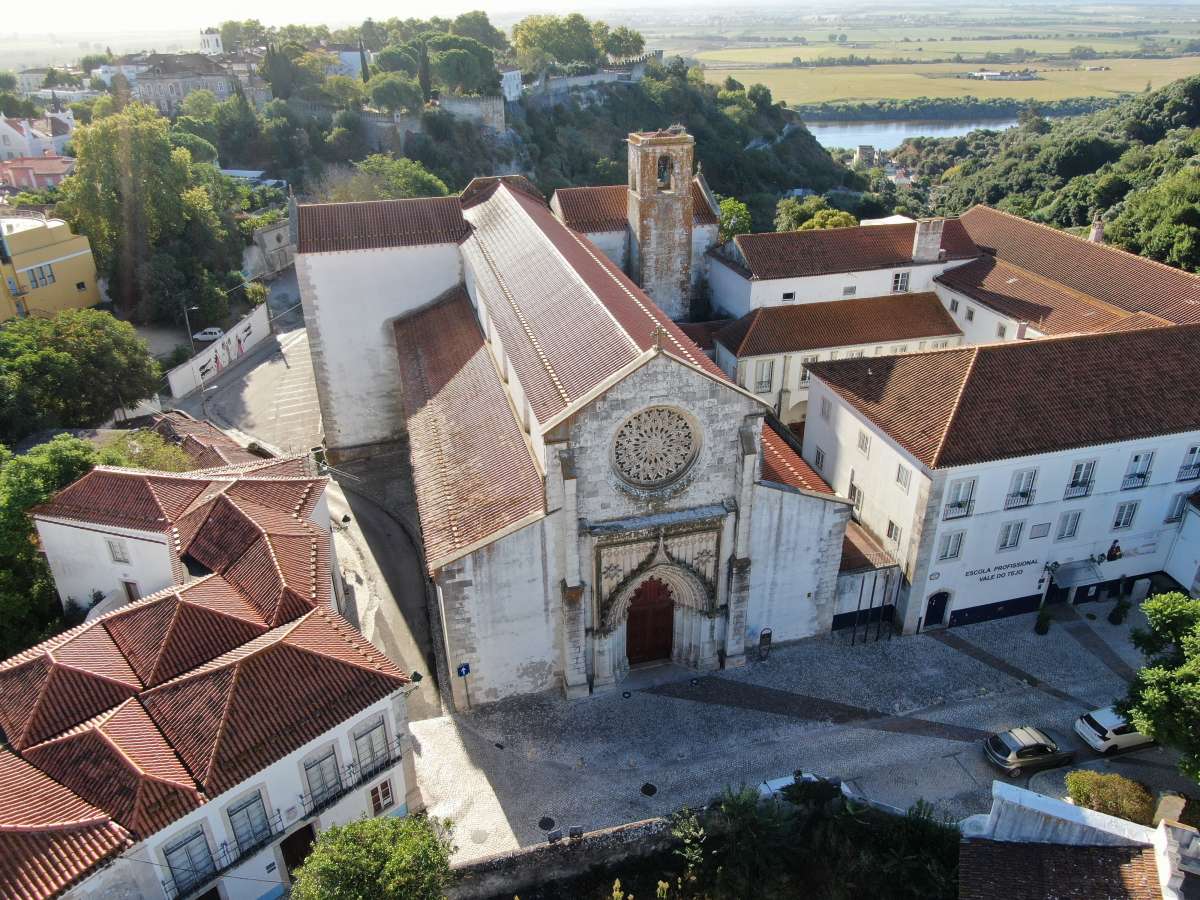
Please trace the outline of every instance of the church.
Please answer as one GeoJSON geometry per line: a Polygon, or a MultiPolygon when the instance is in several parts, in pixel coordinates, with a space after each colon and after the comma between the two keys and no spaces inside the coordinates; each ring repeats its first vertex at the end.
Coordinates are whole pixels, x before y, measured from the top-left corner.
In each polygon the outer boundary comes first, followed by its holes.
{"type": "Polygon", "coordinates": [[[459,196],[336,204],[301,204],[294,210],[298,274],[329,452],[334,460],[368,452],[375,445],[407,440],[442,681],[455,708],[556,688],[572,698],[614,688],[638,665],[668,661],[700,672],[741,665],[766,630],[776,643],[827,632],[846,603],[839,595],[839,571],[851,509],[800,456],[798,442],[757,396],[732,382],[673,321],[685,317],[705,255],[716,238],[716,208],[710,191],[693,170],[693,138],[677,128],[629,135],[629,185],[567,197],[571,219],[587,213],[604,228],[570,228],[560,195],[551,204],[522,176],[475,178],[459,196]]]}

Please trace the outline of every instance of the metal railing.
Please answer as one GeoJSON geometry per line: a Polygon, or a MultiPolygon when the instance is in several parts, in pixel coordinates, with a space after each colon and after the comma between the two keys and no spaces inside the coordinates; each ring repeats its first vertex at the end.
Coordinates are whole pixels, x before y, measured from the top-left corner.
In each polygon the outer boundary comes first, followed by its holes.
{"type": "Polygon", "coordinates": [[[944,510],[943,519],[948,520],[956,519],[966,517],[972,514],[974,506],[974,498],[947,503],[944,510]]]}
{"type": "Polygon", "coordinates": [[[384,752],[360,765],[353,761],[343,766],[342,771],[338,773],[336,785],[318,793],[301,794],[300,799],[305,809],[306,816],[313,816],[328,808],[350,792],[361,786],[376,775],[400,762],[402,758],[402,747],[400,739],[396,738],[386,747],[384,752]]]}
{"type": "Polygon", "coordinates": [[[1068,484],[1064,492],[1064,499],[1071,499],[1089,496],[1093,490],[1094,480],[1089,480],[1084,482],[1073,482],[1068,484]]]}
{"type": "Polygon", "coordinates": [[[1185,464],[1180,467],[1177,477],[1177,481],[1190,481],[1200,479],[1200,463],[1190,464],[1185,464]]]}
{"type": "Polygon", "coordinates": [[[1011,492],[1006,496],[1004,504],[1004,510],[1013,509],[1028,506],[1033,502],[1036,490],[1032,488],[1028,490],[1011,492]]]}
{"type": "Polygon", "coordinates": [[[1149,483],[1150,475],[1150,471],[1127,474],[1124,478],[1121,485],[1122,490],[1136,489],[1144,487],[1149,483]]]}
{"type": "Polygon", "coordinates": [[[275,837],[283,833],[282,813],[277,809],[267,820],[265,830],[255,836],[253,842],[243,848],[235,843],[222,842],[216,854],[211,856],[212,868],[199,870],[171,870],[171,876],[161,882],[167,900],[181,900],[198,892],[226,872],[256,853],[275,837]]]}

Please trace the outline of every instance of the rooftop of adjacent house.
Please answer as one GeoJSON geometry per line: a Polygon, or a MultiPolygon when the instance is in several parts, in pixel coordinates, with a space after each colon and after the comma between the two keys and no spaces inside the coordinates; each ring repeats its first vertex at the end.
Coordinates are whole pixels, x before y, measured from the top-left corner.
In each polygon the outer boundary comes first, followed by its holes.
{"type": "Polygon", "coordinates": [[[896,559],[884,549],[877,539],[856,521],[852,520],[848,522],[843,542],[839,572],[843,574],[879,569],[897,565],[896,559]]]}
{"type": "MultiPolygon", "coordinates": [[[[713,258],[746,274],[756,280],[803,277],[913,265],[913,244],[917,222],[813,230],[739,235],[733,238],[733,243],[744,262],[744,266],[731,257],[729,249],[709,251],[713,258]]],[[[964,260],[976,257],[980,253],[959,219],[945,219],[941,240],[942,260],[964,260]]]]}
{"type": "Polygon", "coordinates": [[[979,248],[1001,261],[1053,282],[1073,292],[1129,312],[1146,312],[1178,324],[1200,323],[1200,276],[1165,265],[1102,243],[1097,243],[984,206],[974,206],[960,217],[960,221],[979,248]]]}
{"type": "Polygon", "coordinates": [[[707,352],[713,349],[716,334],[731,323],[732,319],[719,319],[705,322],[680,323],[681,330],[703,350],[707,352]]]}
{"type": "Polygon", "coordinates": [[[37,175],[62,175],[69,174],[74,167],[76,161],[73,157],[50,156],[33,156],[31,157],[19,157],[0,161],[0,169],[10,168],[28,170],[37,175]]]}
{"type": "Polygon", "coordinates": [[[149,66],[149,70],[138,78],[156,75],[222,75],[227,74],[224,68],[210,56],[197,52],[185,52],[187,53],[165,54],[160,53],[148,54],[143,59],[135,61],[149,66]]]}
{"type": "Polygon", "coordinates": [[[810,371],[865,418],[874,423],[921,462],[932,468],[957,466],[1200,429],[1200,408],[1194,387],[1197,355],[1200,350],[1200,324],[965,347],[903,356],[863,358],[810,364],[810,371]]]}
{"type": "Polygon", "coordinates": [[[834,491],[803,459],[794,446],[794,438],[789,439],[773,420],[765,423],[762,429],[762,480],[802,490],[830,494],[834,491]]]}
{"type": "Polygon", "coordinates": [[[253,452],[243,447],[222,431],[205,420],[198,420],[182,410],[171,410],[155,418],[152,430],[179,445],[198,468],[258,463],[265,458],[269,458],[269,454],[253,452]]]}
{"type": "Polygon", "coordinates": [[[298,206],[298,253],[310,253],[345,251],[462,242],[470,232],[457,196],[400,200],[387,200],[344,203],[302,204],[298,206]]]}
{"type": "Polygon", "coordinates": [[[983,840],[970,840],[960,843],[959,862],[959,900],[991,900],[1001,895],[1008,900],[1090,900],[1097,898],[1128,900],[1159,900],[1163,895],[1160,887],[1154,848],[1146,846],[1098,846],[983,840]]]}
{"type": "Polygon", "coordinates": [[[960,336],[961,331],[935,293],[924,292],[757,308],[726,326],[713,338],[737,357],[742,357],[930,338],[960,336]]]}
{"type": "MultiPolygon", "coordinates": [[[[624,185],[610,185],[606,186],[560,188],[554,194],[564,222],[568,227],[583,233],[592,233],[625,230],[628,226],[628,203],[629,189],[624,185]]],[[[696,225],[716,225],[719,220],[706,199],[705,191],[697,178],[692,180],[693,216],[696,225]]]]}

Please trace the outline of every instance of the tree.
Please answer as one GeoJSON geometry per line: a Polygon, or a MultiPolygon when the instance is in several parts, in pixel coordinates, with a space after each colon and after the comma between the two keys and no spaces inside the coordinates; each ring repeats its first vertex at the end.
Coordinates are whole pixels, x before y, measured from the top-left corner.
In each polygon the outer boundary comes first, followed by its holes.
{"type": "Polygon", "coordinates": [[[217,105],[214,115],[214,119],[217,131],[217,145],[225,164],[253,162],[257,158],[260,129],[258,117],[246,98],[239,82],[234,81],[235,91],[234,95],[217,105]]]}
{"type": "MultiPolygon", "coordinates": [[[[112,61],[112,57],[106,53],[84,55],[79,62],[80,69],[86,73],[89,74],[101,66],[112,61]]],[[[0,91],[4,88],[0,85],[0,91]]]]}
{"type": "Polygon", "coordinates": [[[780,200],[777,205],[775,223],[776,231],[780,232],[797,230],[819,212],[832,209],[827,200],[817,195],[812,195],[802,199],[791,197],[780,200]]]}
{"type": "Polygon", "coordinates": [[[749,208],[746,204],[732,197],[727,197],[720,200],[719,207],[720,211],[719,220],[719,238],[722,242],[730,240],[737,235],[751,233],[751,217],[749,208]]]}
{"type": "Polygon", "coordinates": [[[859,221],[851,213],[841,210],[829,209],[818,211],[815,215],[799,226],[799,230],[817,230],[857,226],[859,221]]]}
{"type": "Polygon", "coordinates": [[[191,92],[184,98],[179,107],[179,114],[201,120],[212,120],[215,115],[218,103],[216,97],[211,91],[202,89],[191,92]]]}
{"type": "Polygon", "coordinates": [[[13,443],[36,431],[57,427],[93,427],[107,420],[117,408],[130,406],[156,393],[162,374],[148,349],[129,323],[117,320],[109,313],[93,309],[62,311],[50,319],[33,317],[11,321],[0,332],[0,442],[13,443]]]}
{"type": "Polygon", "coordinates": [[[581,14],[573,13],[564,17],[549,15],[532,15],[521,20],[513,27],[513,46],[520,53],[530,54],[540,51],[561,64],[576,62],[594,63],[598,55],[591,24],[581,14]]]}
{"type": "Polygon", "coordinates": [[[189,152],[190,157],[193,162],[216,163],[218,158],[218,151],[212,143],[197,135],[190,132],[172,128],[169,138],[172,146],[185,149],[189,152]]]}
{"type": "Polygon", "coordinates": [[[394,112],[405,109],[416,110],[422,106],[423,97],[420,87],[413,78],[398,72],[387,72],[374,77],[368,82],[366,89],[372,103],[381,108],[394,112]]]}
{"type": "Polygon", "coordinates": [[[139,429],[122,433],[108,440],[99,450],[97,460],[100,464],[148,469],[157,471],[180,472],[191,470],[193,466],[190,458],[180,445],[169,442],[156,432],[146,429],[139,429]]]}
{"type": "Polygon", "coordinates": [[[446,184],[430,172],[419,162],[406,158],[395,158],[382,154],[374,154],[350,167],[331,167],[310,190],[311,197],[320,202],[347,202],[384,199],[397,199],[446,195],[448,191],[446,184]]]}
{"type": "Polygon", "coordinates": [[[17,81],[15,76],[12,72],[4,71],[0,71],[0,92],[14,92],[17,87],[17,81]]]}
{"type": "Polygon", "coordinates": [[[772,96],[770,90],[765,86],[761,84],[753,84],[746,92],[746,97],[757,109],[762,110],[769,109],[772,105],[772,96]]]}
{"type": "Polygon", "coordinates": [[[328,828],[320,834],[304,864],[294,874],[291,893],[295,900],[355,900],[368,897],[384,900],[441,900],[451,881],[449,861],[452,850],[450,822],[430,819],[421,814],[401,818],[391,817],[366,818],[328,828]]]}
{"type": "Polygon", "coordinates": [[[1200,778],[1200,601],[1178,591],[1152,596],[1140,606],[1148,621],[1148,628],[1133,630],[1133,643],[1147,658],[1147,664],[1139,670],[1118,708],[1139,731],[1181,752],[1179,767],[1182,773],[1191,778],[1200,778]]]}
{"type": "Polygon", "coordinates": [[[495,50],[503,50],[507,48],[508,42],[503,32],[492,25],[486,13],[478,10],[461,14],[454,19],[450,26],[450,33],[455,35],[472,38],[484,45],[495,50]]]}
{"type": "Polygon", "coordinates": [[[1107,239],[1116,245],[1159,261],[1191,271],[1200,271],[1200,194],[1200,171],[1192,165],[1162,179],[1151,187],[1126,196],[1123,208],[1106,232],[1107,239]]]}
{"type": "Polygon", "coordinates": [[[439,82],[456,91],[463,92],[477,83],[481,74],[476,60],[469,52],[459,49],[450,49],[434,54],[431,59],[434,74],[439,82]]]}
{"type": "Polygon", "coordinates": [[[464,51],[472,57],[476,68],[472,73],[469,64],[458,63],[465,68],[456,74],[467,75],[465,81],[442,79],[443,83],[452,86],[458,86],[469,93],[481,93],[498,90],[499,81],[495,66],[495,58],[492,50],[472,38],[446,34],[429,36],[426,43],[431,57],[431,64],[437,67],[437,56],[451,50],[464,51]]]}
{"type": "Polygon", "coordinates": [[[375,55],[374,62],[381,72],[401,72],[415,77],[418,70],[418,61],[406,48],[396,45],[386,47],[375,55]]]}
{"type": "Polygon", "coordinates": [[[610,31],[606,37],[602,46],[605,52],[616,59],[620,59],[638,56],[643,51],[645,44],[644,37],[638,32],[625,26],[619,26],[610,31]]]}
{"type": "Polygon", "coordinates": [[[339,108],[359,108],[362,104],[366,93],[365,86],[360,80],[347,76],[338,74],[327,77],[323,86],[323,93],[339,108]]]}

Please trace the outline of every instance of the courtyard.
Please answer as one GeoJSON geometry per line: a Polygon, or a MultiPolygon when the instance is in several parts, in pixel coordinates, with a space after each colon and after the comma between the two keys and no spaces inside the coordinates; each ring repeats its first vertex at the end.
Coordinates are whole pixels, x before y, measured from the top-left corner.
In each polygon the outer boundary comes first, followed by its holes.
{"type": "MultiPolygon", "coordinates": [[[[545,840],[547,830],[580,826],[588,830],[668,813],[682,806],[703,804],[727,787],[753,785],[801,770],[842,779],[864,796],[904,809],[923,798],[953,820],[988,810],[994,772],[982,758],[980,743],[989,733],[1026,723],[1045,727],[1076,749],[1078,763],[1095,757],[1070,730],[1076,716],[1120,697],[1140,658],[1128,639],[1131,629],[1144,622],[1136,608],[1122,626],[1106,622],[1109,604],[1062,608],[1048,635],[1036,636],[1030,614],[936,632],[852,644],[843,632],[775,648],[766,661],[754,660],[741,669],[702,675],[671,666],[636,670],[617,690],[573,702],[551,694],[512,699],[461,714],[413,722],[417,772],[429,811],[456,822],[457,859],[463,861],[545,840]]],[[[1174,754],[1156,747],[1122,757],[1132,778],[1174,770],[1174,754]]]]}

